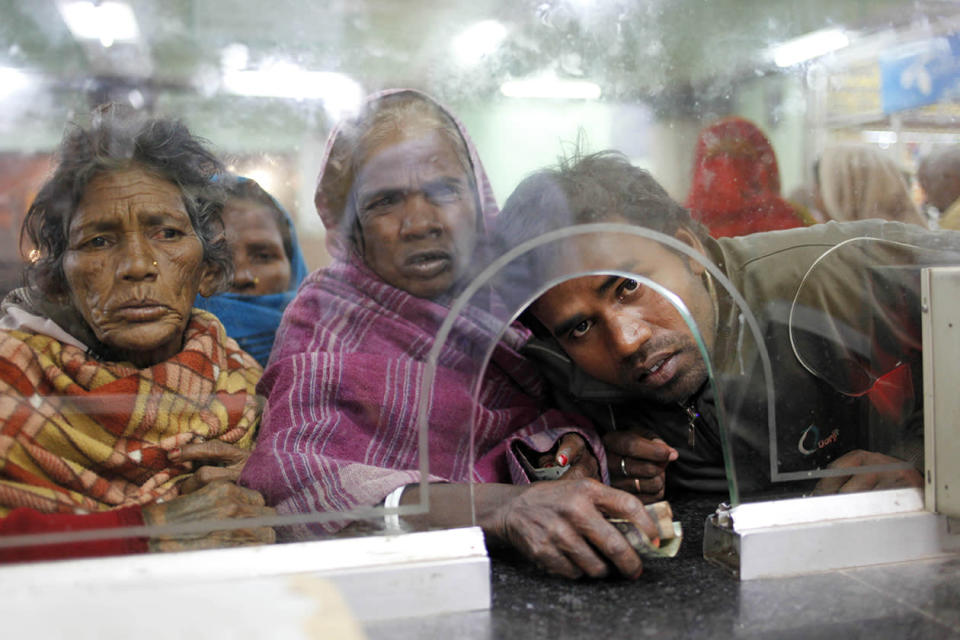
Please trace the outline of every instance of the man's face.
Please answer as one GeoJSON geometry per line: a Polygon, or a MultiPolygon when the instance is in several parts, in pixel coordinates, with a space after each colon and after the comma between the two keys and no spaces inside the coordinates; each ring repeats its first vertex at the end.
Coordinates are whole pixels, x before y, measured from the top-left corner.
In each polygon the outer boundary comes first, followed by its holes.
{"type": "Polygon", "coordinates": [[[209,286],[212,275],[203,261],[203,246],[193,228],[178,186],[137,167],[98,175],[89,182],[68,228],[68,246],[64,256],[63,267],[73,303],[98,339],[137,365],[147,366],[171,357],[181,349],[183,333],[189,320],[193,302],[199,288],[209,286]]]}
{"type": "Polygon", "coordinates": [[[417,297],[432,299],[447,293],[466,271],[477,242],[477,212],[475,196],[466,170],[450,142],[435,131],[420,136],[391,139],[374,149],[360,171],[355,186],[357,212],[361,230],[365,263],[386,282],[417,297]]]}
{"type": "MultiPolygon", "coordinates": [[[[571,279],[547,291],[532,306],[533,313],[550,331],[577,365],[593,377],[635,393],[641,397],[663,404],[686,400],[706,381],[706,367],[690,329],[674,306],[651,288],[628,278],[600,275],[571,279]]],[[[578,237],[568,252],[578,257],[580,270],[614,269],[644,276],[675,293],[689,309],[708,348],[712,348],[715,338],[713,302],[701,279],[702,265],[647,238],[619,235],[600,242],[588,236],[578,237]]],[[[677,235],[679,239],[702,251],[700,244],[692,234],[682,229],[677,235]]]]}
{"type": "Polygon", "coordinates": [[[283,240],[274,212],[264,204],[249,199],[231,199],[226,204],[222,214],[227,242],[232,252],[235,268],[235,274],[229,290],[233,293],[252,295],[263,295],[285,292],[290,286],[291,266],[283,245],[283,240]]]}

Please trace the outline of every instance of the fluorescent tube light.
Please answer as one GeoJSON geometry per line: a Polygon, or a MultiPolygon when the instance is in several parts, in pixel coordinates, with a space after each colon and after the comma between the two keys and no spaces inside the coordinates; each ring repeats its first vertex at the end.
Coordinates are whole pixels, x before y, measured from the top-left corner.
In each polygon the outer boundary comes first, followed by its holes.
{"type": "Polygon", "coordinates": [[[494,20],[485,20],[474,24],[467,28],[453,39],[453,51],[458,63],[462,66],[472,66],[478,63],[485,57],[495,52],[506,36],[508,30],[502,24],[494,20]]]}
{"type": "Polygon", "coordinates": [[[895,131],[879,130],[865,130],[861,132],[861,138],[866,142],[878,144],[882,146],[888,146],[892,144],[897,144],[898,136],[895,131]]]}
{"type": "Polygon", "coordinates": [[[849,38],[841,29],[826,29],[812,32],[772,47],[774,62],[780,67],[789,67],[832,52],[848,46],[850,42],[849,38]]]}
{"type": "Polygon", "coordinates": [[[25,88],[31,84],[31,80],[29,76],[21,70],[10,67],[0,67],[0,99],[13,94],[25,88]]]}
{"type": "Polygon", "coordinates": [[[89,1],[76,1],[60,4],[60,10],[65,22],[70,30],[78,39],[99,40],[104,47],[109,47],[118,41],[136,41],[140,35],[136,19],[130,6],[121,2],[108,1],[95,4],[89,1]]]}
{"type": "Polygon", "coordinates": [[[519,98],[568,99],[580,99],[595,100],[601,96],[601,88],[595,83],[582,80],[566,80],[553,77],[543,77],[503,82],[500,88],[502,94],[508,97],[519,98]]]}
{"type": "Polygon", "coordinates": [[[333,118],[338,119],[346,114],[355,112],[359,107],[363,98],[363,91],[359,84],[346,75],[334,72],[308,71],[289,63],[276,63],[257,70],[228,71],[223,76],[223,88],[227,91],[238,95],[283,98],[298,100],[322,100],[325,108],[333,118]]]}
{"type": "Polygon", "coordinates": [[[249,61],[249,53],[248,49],[245,45],[238,43],[233,43],[224,47],[221,51],[221,65],[224,70],[231,71],[238,71],[246,68],[249,61]]]}

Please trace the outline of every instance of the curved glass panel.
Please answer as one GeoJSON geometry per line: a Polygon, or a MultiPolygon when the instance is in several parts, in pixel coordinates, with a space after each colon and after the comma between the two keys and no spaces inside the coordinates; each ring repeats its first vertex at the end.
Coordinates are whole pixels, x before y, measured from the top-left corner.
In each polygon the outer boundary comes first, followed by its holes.
{"type": "MultiPolygon", "coordinates": [[[[848,226],[820,226],[803,235],[803,244],[761,236],[722,241],[727,269],[739,271],[738,284],[745,291],[762,331],[772,364],[776,420],[769,439],[769,477],[774,481],[767,491],[758,491],[754,498],[858,491],[920,485],[923,466],[923,431],[922,348],[920,332],[920,270],[927,266],[956,264],[960,240],[951,232],[929,233],[917,227],[884,225],[878,220],[848,226]]],[[[737,360],[744,377],[739,398],[727,397],[731,423],[764,414],[748,379],[759,369],[750,342],[738,338],[737,360]]],[[[750,468],[737,469],[743,487],[750,468]]],[[[742,491],[741,498],[750,499],[750,491],[742,491]]]]}
{"type": "Polygon", "coordinates": [[[951,235],[929,237],[927,247],[885,238],[862,237],[849,239],[825,252],[810,268],[799,286],[790,311],[790,336],[793,350],[803,366],[839,392],[852,397],[864,395],[883,385],[881,380],[921,351],[919,285],[920,269],[934,266],[955,266],[960,258],[960,249],[951,235]],[[857,275],[842,273],[857,264],[857,275]],[[832,285],[838,281],[846,287],[839,291],[832,285]]]}
{"type": "MultiPolygon", "coordinates": [[[[883,488],[884,477],[901,478],[922,463],[922,382],[919,378],[919,268],[956,262],[957,239],[951,234],[927,234],[909,227],[888,227],[872,223],[846,228],[846,233],[883,232],[887,238],[844,237],[828,226],[796,243],[787,235],[710,243],[706,256],[671,237],[628,225],[581,225],[551,232],[518,246],[494,262],[451,307],[455,316],[495,292],[504,305],[497,313],[503,324],[499,337],[516,331],[518,316],[535,337],[522,349],[547,379],[554,405],[568,412],[587,416],[601,433],[619,429],[642,431],[677,448],[681,457],[666,470],[667,484],[677,490],[708,490],[710,473],[726,474],[732,503],[827,492],[883,488]],[[653,379],[650,365],[665,353],[682,362],[669,319],[674,314],[686,323],[711,382],[673,395],[684,368],[677,367],[659,390],[636,380],[653,379]],[[705,276],[693,277],[677,256],[695,261],[720,284],[711,288],[705,276]],[[776,274],[763,256],[787,252],[788,273],[776,274]],[[878,371],[868,388],[853,387],[866,371],[878,371]],[[698,296],[712,297],[712,305],[698,306],[698,296]],[[717,266],[737,275],[735,286],[717,266]],[[688,312],[688,305],[699,310],[699,322],[688,312]],[[658,316],[661,304],[675,309],[658,316]],[[708,324],[706,341],[698,326],[708,324]],[[638,338],[648,325],[656,328],[638,338]]],[[[489,342],[487,360],[501,343],[489,342]]],[[[610,480],[618,480],[614,463],[610,480]]],[[[446,325],[437,338],[446,339],[446,325]]]]}
{"type": "MultiPolygon", "coordinates": [[[[480,300],[498,299],[499,332],[491,335],[483,368],[476,373],[475,400],[479,408],[483,381],[501,366],[496,357],[504,342],[517,344],[518,332],[534,335],[521,350],[547,382],[548,403],[569,414],[587,417],[600,434],[619,431],[662,441],[679,450],[679,458],[666,473],[667,482],[680,489],[695,486],[714,491],[728,491],[735,504],[740,497],[738,472],[766,449],[766,434],[773,433],[772,424],[728,425],[726,380],[715,371],[714,355],[722,331],[720,303],[742,320],[746,332],[758,327],[740,294],[706,254],[670,236],[636,226],[620,224],[588,224],[559,229],[523,243],[500,257],[478,276],[453,305],[433,351],[443,344],[458,315],[466,313],[480,300]]],[[[759,374],[754,381],[764,398],[773,399],[774,391],[759,374]]],[[[541,454],[555,446],[556,437],[544,439],[541,454]]],[[[623,486],[625,478],[612,471],[610,480],[623,486]]]]}
{"type": "MultiPolygon", "coordinates": [[[[828,440],[852,439],[845,449],[860,448],[888,455],[900,460],[910,460],[922,455],[922,341],[921,336],[920,271],[926,267],[959,264],[960,243],[952,233],[940,235],[895,237],[858,237],[845,240],[818,257],[803,278],[790,307],[789,332],[791,346],[800,364],[826,386],[841,405],[856,407],[856,418],[847,418],[860,426],[857,433],[851,435],[838,414],[835,421],[814,425],[797,444],[793,464],[782,462],[780,470],[785,477],[803,468],[822,467],[845,452],[844,448],[826,455],[822,450],[834,444],[828,440]]],[[[889,471],[899,463],[891,461],[887,466],[867,465],[861,472],[889,471]]]]}

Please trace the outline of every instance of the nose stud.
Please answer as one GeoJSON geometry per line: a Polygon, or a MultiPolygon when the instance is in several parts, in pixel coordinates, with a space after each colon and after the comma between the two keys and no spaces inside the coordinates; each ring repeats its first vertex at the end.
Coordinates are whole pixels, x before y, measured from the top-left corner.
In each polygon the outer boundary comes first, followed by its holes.
{"type": "Polygon", "coordinates": [[[158,266],[158,262],[159,261],[155,260],[152,263],[153,268],[158,266]]]}
{"type": "Polygon", "coordinates": [[[254,285],[258,285],[259,283],[259,277],[254,276],[253,281],[254,285]]]}

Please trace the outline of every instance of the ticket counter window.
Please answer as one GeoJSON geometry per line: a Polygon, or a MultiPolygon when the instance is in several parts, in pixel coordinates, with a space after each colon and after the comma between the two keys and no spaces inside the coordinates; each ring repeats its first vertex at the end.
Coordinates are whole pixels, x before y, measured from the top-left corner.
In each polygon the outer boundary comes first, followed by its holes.
{"type": "Polygon", "coordinates": [[[73,557],[76,545],[102,556],[396,536],[483,523],[479,485],[555,480],[577,461],[559,448],[568,434],[602,482],[646,501],[683,491],[719,493],[733,506],[806,496],[917,485],[923,462],[919,268],[956,264],[955,240],[863,221],[854,229],[825,223],[818,158],[837,143],[866,145],[894,162],[907,207],[932,234],[939,219],[914,176],[922,158],[960,141],[955,104],[958,10],[951,2],[816,2],[804,3],[681,2],[409,3],[255,3],[10,1],[0,5],[0,290],[3,294],[0,413],[0,554],[13,561],[73,557]],[[277,314],[274,353],[251,361],[216,316],[193,311],[192,300],[228,290],[231,270],[217,211],[229,182],[254,181],[287,215],[306,265],[277,314]],[[529,173],[611,150],[625,167],[643,168],[676,206],[689,205],[689,229],[648,229],[624,219],[557,220],[506,204],[529,173]],[[698,224],[736,209],[782,221],[783,236],[713,237],[698,224]],[[652,441],[662,459],[652,467],[623,450],[624,432],[652,441]],[[732,120],[751,136],[713,139],[714,125],[732,120]]]}

